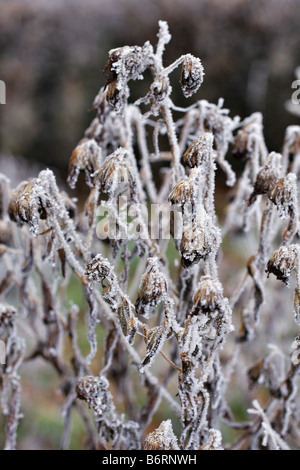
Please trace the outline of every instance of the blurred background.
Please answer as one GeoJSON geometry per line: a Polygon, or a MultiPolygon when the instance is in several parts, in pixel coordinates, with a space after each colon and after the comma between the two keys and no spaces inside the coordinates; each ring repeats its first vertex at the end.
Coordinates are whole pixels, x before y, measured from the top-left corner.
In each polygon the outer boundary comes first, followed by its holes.
{"type": "MultiPolygon", "coordinates": [[[[196,98],[216,102],[221,95],[233,115],[245,116],[254,111],[262,111],[264,115],[266,138],[269,149],[280,151],[285,127],[292,123],[299,123],[299,118],[289,115],[283,104],[291,97],[291,85],[294,78],[294,70],[300,63],[300,39],[299,35],[300,13],[300,0],[185,0],[50,0],[0,0],[0,79],[5,81],[7,86],[7,104],[0,107],[0,148],[3,155],[14,155],[32,163],[37,162],[42,166],[49,166],[66,179],[68,157],[94,115],[90,110],[94,96],[105,81],[102,71],[106,62],[109,49],[127,44],[132,45],[141,45],[148,39],[155,44],[159,18],[168,21],[173,38],[166,51],[165,58],[167,64],[180,55],[189,52],[201,58],[207,76],[196,98]]],[[[180,104],[187,104],[179,92],[174,101],[180,104]]],[[[1,166],[8,167],[10,161],[2,156],[1,166]]]]}
{"type": "MultiPolygon", "coordinates": [[[[179,72],[174,74],[174,102],[183,106],[190,104],[196,99],[206,99],[215,103],[223,96],[232,116],[239,115],[243,118],[255,111],[261,111],[264,116],[266,141],[269,149],[280,151],[286,126],[300,123],[300,118],[286,112],[285,103],[291,98],[295,67],[300,66],[300,0],[50,0],[0,0],[0,80],[5,81],[7,88],[7,105],[0,105],[0,171],[9,175],[14,182],[37,174],[40,168],[47,166],[53,169],[61,181],[66,180],[69,156],[94,116],[90,109],[94,97],[106,81],[102,71],[105,65],[109,49],[125,45],[141,45],[148,39],[155,45],[159,18],[168,21],[172,37],[165,54],[166,65],[182,55],[189,52],[201,58],[205,69],[205,80],[196,98],[183,99],[179,84],[179,72]]],[[[22,371],[24,396],[22,407],[25,416],[20,429],[20,448],[42,449],[59,447],[62,424],[59,408],[63,402],[61,396],[55,392],[59,382],[54,371],[48,366],[35,362],[33,369],[30,364],[22,371]]],[[[71,448],[79,449],[84,446],[81,424],[75,420],[72,426],[71,448]]],[[[233,400],[237,415],[247,408],[238,394],[233,400]]],[[[138,83],[132,88],[133,99],[145,93],[145,85],[138,83]]],[[[70,296],[79,306],[84,301],[75,297],[80,290],[73,286],[70,296]]],[[[157,424],[171,414],[169,409],[160,410],[157,424]]],[[[3,442],[3,421],[0,414],[0,448],[3,442]]],[[[99,329],[99,344],[103,344],[105,334],[99,329]]]]}

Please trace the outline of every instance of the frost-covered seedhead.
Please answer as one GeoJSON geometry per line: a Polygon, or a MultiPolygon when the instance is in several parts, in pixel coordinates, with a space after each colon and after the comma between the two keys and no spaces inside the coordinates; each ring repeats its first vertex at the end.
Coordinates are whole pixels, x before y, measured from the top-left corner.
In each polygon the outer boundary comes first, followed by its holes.
{"type": "Polygon", "coordinates": [[[154,451],[167,450],[179,450],[178,441],[177,443],[177,438],[174,433],[172,424],[171,420],[167,420],[162,422],[160,426],[153,432],[147,435],[142,445],[142,450],[150,450],[154,451]]]}
{"type": "Polygon", "coordinates": [[[184,210],[184,206],[191,205],[199,203],[199,189],[200,171],[198,168],[194,168],[191,172],[189,177],[185,179],[180,181],[173,189],[170,194],[168,199],[171,204],[181,206],[184,210]]]}
{"type": "Polygon", "coordinates": [[[153,48],[149,42],[146,42],[143,47],[135,46],[125,46],[120,48],[114,49],[109,52],[109,57],[106,69],[109,73],[106,94],[107,101],[113,106],[117,114],[123,114],[129,95],[129,89],[127,85],[129,80],[143,79],[142,75],[146,69],[153,65],[154,60],[153,55],[153,48]]]}
{"type": "Polygon", "coordinates": [[[186,151],[183,156],[183,160],[186,166],[190,168],[200,167],[201,166],[209,161],[213,146],[213,135],[210,133],[206,133],[198,139],[192,142],[186,151]]]}
{"type": "Polygon", "coordinates": [[[42,182],[39,178],[37,178],[29,182],[22,182],[11,194],[9,205],[9,213],[11,220],[17,222],[21,225],[25,223],[29,225],[31,233],[36,236],[39,226],[39,219],[43,220],[47,219],[47,211],[49,204],[50,206],[49,198],[52,194],[46,195],[47,188],[44,188],[42,182]]]}
{"type": "Polygon", "coordinates": [[[108,156],[99,170],[97,177],[100,183],[101,187],[104,192],[109,194],[115,197],[124,193],[129,188],[134,189],[134,178],[129,160],[128,152],[124,149],[120,148],[112,154],[108,156]]]}
{"type": "Polygon", "coordinates": [[[101,282],[101,283],[107,279],[111,279],[113,275],[112,269],[111,265],[107,259],[98,254],[87,264],[85,273],[89,281],[96,282],[101,282]]]}
{"type": "Polygon", "coordinates": [[[202,452],[203,451],[221,451],[225,449],[222,446],[222,435],[220,431],[215,429],[210,429],[209,432],[209,439],[207,443],[201,447],[202,452]]]}
{"type": "Polygon", "coordinates": [[[150,312],[150,309],[157,306],[166,296],[168,291],[168,283],[165,275],[161,272],[158,258],[154,257],[148,259],[146,271],[141,280],[139,288],[138,296],[135,304],[136,310],[138,314],[143,316],[148,317],[150,312]]]}
{"type": "Polygon", "coordinates": [[[189,267],[202,260],[206,260],[208,256],[216,253],[217,252],[221,242],[220,230],[214,225],[210,216],[205,211],[204,210],[201,215],[197,217],[193,223],[184,230],[180,247],[180,252],[182,256],[182,264],[185,268],[189,267]]]}
{"type": "Polygon", "coordinates": [[[93,180],[94,174],[99,168],[101,164],[102,156],[101,149],[97,143],[94,139],[86,139],[81,143],[74,149],[69,162],[69,171],[68,182],[71,188],[74,188],[77,182],[80,172],[83,171],[85,172],[86,181],[89,186],[93,186],[93,180]]]}
{"type": "Polygon", "coordinates": [[[210,276],[203,276],[195,293],[193,299],[194,306],[192,314],[196,315],[200,312],[207,312],[207,313],[222,309],[224,303],[223,292],[223,288],[220,282],[214,279],[210,276]]]}
{"type": "Polygon", "coordinates": [[[184,57],[181,74],[181,79],[180,81],[182,90],[185,97],[188,98],[192,96],[193,94],[197,92],[203,82],[204,76],[204,70],[200,59],[195,57],[189,54],[184,57]]]}
{"type": "Polygon", "coordinates": [[[293,173],[289,173],[286,177],[279,179],[269,191],[269,199],[277,206],[280,216],[284,218],[294,217],[297,212],[297,176],[293,173]]]}
{"type": "Polygon", "coordinates": [[[293,270],[297,267],[299,252],[299,245],[292,245],[288,246],[283,246],[276,250],[268,262],[266,271],[268,274],[272,273],[280,280],[289,286],[290,276],[293,270]]]}

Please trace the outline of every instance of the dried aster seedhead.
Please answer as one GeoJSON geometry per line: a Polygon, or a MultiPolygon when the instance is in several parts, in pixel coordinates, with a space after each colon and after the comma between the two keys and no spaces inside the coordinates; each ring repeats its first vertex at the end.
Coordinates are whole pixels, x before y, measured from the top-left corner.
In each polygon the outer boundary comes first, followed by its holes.
{"type": "Polygon", "coordinates": [[[101,149],[97,143],[94,139],[85,139],[74,149],[69,162],[69,169],[68,182],[71,188],[74,188],[77,182],[79,174],[83,170],[85,173],[86,181],[89,186],[93,186],[93,177],[94,173],[98,170],[101,164],[102,157],[102,153],[101,149]]]}
{"type": "Polygon", "coordinates": [[[122,114],[129,96],[129,89],[127,85],[129,80],[135,80],[143,78],[142,75],[146,69],[153,65],[154,58],[153,55],[153,47],[148,41],[142,47],[136,46],[126,46],[111,50],[109,53],[109,57],[106,69],[109,73],[109,77],[107,83],[106,96],[107,100],[114,108],[117,114],[122,114]]]}
{"type": "Polygon", "coordinates": [[[43,220],[47,219],[47,213],[49,202],[49,198],[51,194],[46,195],[47,188],[45,188],[42,181],[38,178],[36,178],[29,182],[23,182],[11,193],[8,211],[11,220],[17,222],[21,225],[25,223],[29,224],[30,230],[34,236],[37,232],[39,223],[38,224],[39,219],[43,220]]]}
{"type": "Polygon", "coordinates": [[[188,178],[180,181],[173,189],[170,194],[168,199],[171,204],[176,205],[183,207],[187,204],[193,204],[197,202],[197,198],[199,191],[198,185],[199,185],[200,170],[198,168],[194,168],[191,172],[188,178]]]}
{"type": "Polygon", "coordinates": [[[221,283],[210,276],[203,276],[195,293],[193,299],[194,306],[193,310],[192,315],[197,315],[200,311],[209,313],[222,308],[224,302],[223,293],[223,289],[221,283]]]}
{"type": "Polygon", "coordinates": [[[174,433],[171,420],[167,420],[162,422],[160,426],[153,432],[147,435],[142,445],[142,450],[151,450],[155,451],[164,450],[179,450],[178,441],[177,443],[177,438],[174,433]]]}
{"type": "Polygon", "coordinates": [[[117,196],[122,194],[130,188],[133,190],[135,183],[133,174],[131,170],[131,166],[129,160],[128,152],[125,149],[121,148],[114,152],[114,153],[107,157],[100,169],[99,169],[97,177],[100,183],[102,190],[112,196],[117,196]]]}
{"type": "Polygon", "coordinates": [[[210,133],[206,133],[198,139],[192,142],[188,148],[185,152],[183,156],[183,160],[186,166],[190,168],[199,167],[205,162],[206,162],[212,150],[213,144],[213,135],[210,133]]]}
{"type": "Polygon", "coordinates": [[[187,54],[184,58],[182,66],[181,77],[180,81],[182,90],[185,97],[188,98],[192,96],[193,94],[197,92],[203,82],[204,76],[204,70],[200,59],[195,57],[191,54],[187,54]]]}
{"type": "Polygon", "coordinates": [[[182,256],[182,265],[186,268],[191,266],[201,260],[206,260],[208,256],[217,252],[221,242],[220,229],[213,224],[211,218],[207,213],[203,212],[202,215],[198,216],[191,225],[190,225],[184,230],[180,246],[180,252],[182,256]]]}
{"type": "Polygon", "coordinates": [[[146,317],[148,317],[152,307],[156,307],[165,297],[168,291],[168,283],[165,275],[161,271],[159,265],[159,261],[157,257],[148,258],[146,270],[145,274],[142,277],[140,285],[137,299],[135,305],[137,313],[146,317]]]}
{"type": "Polygon", "coordinates": [[[289,279],[292,271],[297,267],[299,251],[299,245],[292,245],[288,246],[283,246],[276,250],[268,262],[266,271],[268,274],[273,273],[277,278],[277,279],[282,281],[289,286],[289,279]]]}
{"type": "Polygon", "coordinates": [[[297,178],[294,173],[290,173],[285,177],[279,179],[270,190],[268,194],[269,198],[277,207],[280,216],[284,218],[294,217],[297,210],[297,178]]]}
{"type": "Polygon", "coordinates": [[[109,280],[113,275],[112,269],[111,265],[107,259],[106,259],[99,254],[95,257],[87,264],[85,273],[89,281],[96,282],[101,282],[101,283],[107,279],[109,280]]]}
{"type": "Polygon", "coordinates": [[[267,164],[258,172],[254,186],[254,190],[249,200],[249,204],[253,203],[258,195],[268,194],[274,187],[274,186],[280,178],[280,168],[277,168],[272,165],[267,164]]]}

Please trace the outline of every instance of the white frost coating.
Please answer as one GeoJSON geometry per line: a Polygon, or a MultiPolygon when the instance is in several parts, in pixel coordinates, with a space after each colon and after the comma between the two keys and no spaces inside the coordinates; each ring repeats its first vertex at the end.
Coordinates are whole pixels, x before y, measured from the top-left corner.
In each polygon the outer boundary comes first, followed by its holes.
{"type": "Polygon", "coordinates": [[[272,427],[268,418],[264,411],[257,400],[254,400],[252,404],[254,408],[248,410],[248,413],[259,416],[261,419],[261,426],[263,434],[263,440],[262,445],[269,448],[271,450],[290,450],[289,446],[286,443],[272,427]]]}

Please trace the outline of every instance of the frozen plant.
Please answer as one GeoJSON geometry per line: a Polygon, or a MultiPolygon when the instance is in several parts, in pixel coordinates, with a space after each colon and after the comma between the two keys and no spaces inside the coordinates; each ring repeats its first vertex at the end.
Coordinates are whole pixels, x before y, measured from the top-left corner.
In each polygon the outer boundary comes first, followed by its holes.
{"type": "Polygon", "coordinates": [[[181,66],[180,83],[184,97],[189,98],[199,90],[204,78],[201,60],[188,53],[165,67],[162,55],[171,38],[166,22],[159,21],[158,45],[126,46],[110,50],[107,66],[107,81],[94,100],[95,117],[70,157],[68,183],[73,190],[83,172],[88,191],[87,200],[79,202],[60,190],[52,170],[42,170],[35,179],[22,182],[13,190],[5,175],[0,175],[0,339],[6,343],[6,364],[0,368],[1,409],[5,418],[5,448],[16,449],[17,428],[22,415],[21,383],[24,378],[23,367],[39,358],[53,367],[59,378],[63,400],[61,449],[69,448],[74,412],[83,420],[87,449],[202,450],[245,449],[291,449],[299,447],[300,405],[298,395],[300,351],[300,282],[298,182],[299,178],[300,131],[297,125],[287,128],[282,153],[268,152],[264,138],[262,114],[256,113],[244,119],[232,118],[220,99],[217,105],[200,100],[185,109],[176,106],[172,99],[171,74],[181,66]],[[154,232],[146,209],[152,204],[172,208],[169,227],[154,232]],[[216,208],[216,172],[219,168],[224,174],[232,195],[221,217],[216,208]],[[152,78],[148,92],[134,103],[130,103],[130,88],[148,71],[152,78]],[[249,422],[234,413],[233,396],[241,396],[244,413],[248,409],[249,422]],[[237,177],[227,158],[230,154],[245,165],[237,177]],[[83,301],[68,298],[68,289],[73,286],[82,292],[83,301]],[[175,213],[181,213],[182,229],[179,237],[175,227],[175,213]],[[228,438],[226,427],[234,430],[236,437],[228,438]],[[291,284],[294,290],[294,308],[288,288],[291,284]],[[81,344],[84,333],[88,340],[88,350],[81,344]],[[168,142],[169,150],[161,151],[163,140],[168,142]],[[162,406],[169,419],[159,418],[162,406]],[[163,169],[158,175],[155,170],[157,163],[163,169]],[[98,220],[109,212],[110,219],[98,220]],[[129,218],[133,226],[128,230],[129,218]]]}

